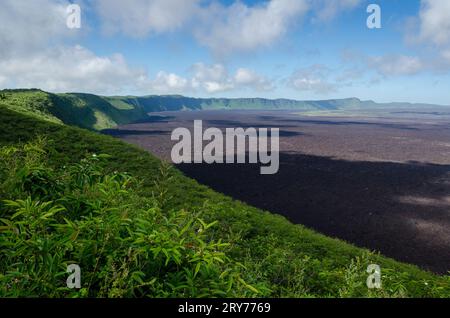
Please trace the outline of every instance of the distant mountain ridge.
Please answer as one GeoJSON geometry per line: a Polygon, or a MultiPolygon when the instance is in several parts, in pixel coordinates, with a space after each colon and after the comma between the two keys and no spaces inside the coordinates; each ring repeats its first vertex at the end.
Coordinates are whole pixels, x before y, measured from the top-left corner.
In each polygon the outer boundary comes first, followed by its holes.
{"type": "Polygon", "coordinates": [[[76,93],[54,94],[35,89],[0,90],[0,105],[15,111],[28,114],[38,118],[94,130],[100,130],[115,127],[119,125],[135,122],[148,118],[148,113],[155,112],[191,110],[289,110],[302,112],[315,111],[323,111],[377,109],[412,109],[436,107],[444,107],[439,105],[425,104],[397,103],[377,103],[373,101],[363,101],[357,98],[338,99],[311,101],[305,101],[286,99],[240,98],[195,98],[175,95],[123,96],[101,96],[92,94],[76,93]]]}
{"type": "Polygon", "coordinates": [[[113,103],[124,103],[143,107],[147,112],[164,111],[191,110],[206,110],[223,109],[246,110],[252,109],[257,110],[307,110],[330,109],[337,109],[347,106],[355,106],[361,103],[360,99],[352,98],[339,100],[309,101],[302,101],[286,99],[243,98],[195,98],[175,95],[135,97],[106,97],[113,103]]]}
{"type": "Polygon", "coordinates": [[[127,105],[140,106],[148,112],[173,111],[186,110],[207,110],[222,109],[245,110],[297,110],[301,111],[324,110],[345,110],[371,108],[379,109],[392,108],[443,107],[439,105],[427,104],[397,103],[377,103],[373,101],[363,101],[355,97],[342,99],[316,100],[305,101],[289,99],[242,98],[195,98],[178,95],[152,95],[140,97],[132,96],[120,97],[122,96],[110,97],[104,97],[113,104],[120,105],[127,105]]]}

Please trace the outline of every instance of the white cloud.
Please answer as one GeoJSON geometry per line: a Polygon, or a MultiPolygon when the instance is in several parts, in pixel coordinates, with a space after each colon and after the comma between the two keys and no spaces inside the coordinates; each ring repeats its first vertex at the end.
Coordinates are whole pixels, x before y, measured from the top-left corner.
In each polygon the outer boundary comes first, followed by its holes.
{"type": "Polygon", "coordinates": [[[198,42],[212,50],[217,55],[224,55],[238,51],[248,51],[262,47],[270,46],[286,34],[291,26],[299,21],[311,8],[319,20],[329,20],[343,11],[355,8],[362,0],[270,0],[262,1],[258,4],[248,5],[241,1],[234,1],[226,6],[218,1],[186,0],[98,0],[94,6],[99,16],[104,30],[109,33],[122,33],[129,36],[144,37],[155,34],[180,30],[193,33],[198,42]]]}
{"type": "Polygon", "coordinates": [[[307,10],[308,6],[306,0],[272,0],[255,6],[248,6],[241,2],[235,2],[230,6],[226,7],[219,4],[212,5],[202,12],[200,23],[196,29],[195,34],[199,42],[208,47],[214,52],[221,55],[235,51],[246,51],[271,45],[286,33],[290,25],[297,21],[307,10]]]}
{"type": "Polygon", "coordinates": [[[420,37],[422,41],[429,41],[437,45],[445,45],[450,44],[450,1],[446,0],[422,0],[420,14],[420,37]]]}
{"type": "Polygon", "coordinates": [[[234,79],[236,85],[240,85],[252,88],[259,91],[269,91],[274,88],[273,83],[265,77],[258,74],[252,70],[244,68],[239,68],[236,72],[234,79]]]}
{"type": "Polygon", "coordinates": [[[78,35],[80,31],[68,29],[66,24],[67,16],[66,10],[70,2],[65,0],[40,0],[28,1],[2,0],[0,14],[0,83],[2,87],[36,87],[46,90],[58,92],[67,91],[82,91],[98,93],[115,92],[133,85],[138,85],[145,73],[141,70],[134,69],[129,66],[121,55],[103,56],[98,56],[82,46],[68,44],[78,35]]]}
{"type": "Polygon", "coordinates": [[[297,90],[305,92],[310,91],[316,94],[325,94],[333,92],[337,90],[338,84],[330,79],[332,72],[329,68],[324,65],[317,64],[309,67],[303,68],[298,70],[292,74],[288,81],[288,86],[289,86],[297,90]]]}
{"type": "Polygon", "coordinates": [[[414,56],[398,55],[384,55],[386,56],[374,57],[369,57],[367,61],[368,66],[374,69],[379,73],[384,76],[397,76],[414,75],[425,69],[425,66],[423,62],[420,58],[414,56]]]}
{"type": "Polygon", "coordinates": [[[30,54],[28,52],[46,48],[50,41],[63,40],[72,36],[74,32],[66,27],[66,9],[70,1],[56,0],[38,0],[30,1],[2,0],[0,12],[0,58],[5,58],[25,54],[30,54]]]}
{"type": "Polygon", "coordinates": [[[424,55],[412,55],[396,54],[376,55],[370,56],[358,51],[351,51],[347,50],[342,53],[341,60],[349,66],[337,80],[339,81],[343,78],[353,79],[362,78],[366,75],[370,75],[370,71],[375,71],[379,77],[383,78],[390,77],[413,76],[423,72],[438,72],[436,61],[432,61],[424,55]]]}
{"type": "Polygon", "coordinates": [[[234,90],[249,89],[257,91],[268,90],[272,89],[273,85],[271,81],[263,76],[258,74],[251,69],[240,68],[231,76],[225,66],[221,64],[213,64],[209,65],[204,63],[196,63],[190,67],[190,77],[183,77],[173,73],[168,73],[164,71],[160,71],[154,80],[150,80],[144,85],[146,88],[158,93],[201,93],[216,94],[234,90]]]}
{"type": "Polygon", "coordinates": [[[80,91],[103,94],[114,94],[131,90],[140,85],[147,79],[144,70],[133,69],[129,66],[121,55],[117,54],[109,57],[100,57],[80,46],[74,47],[61,47],[50,49],[25,57],[15,57],[0,61],[0,77],[7,77],[7,87],[35,88],[35,87],[54,92],[80,91]]]}
{"type": "Polygon", "coordinates": [[[193,76],[191,82],[194,89],[200,88],[209,93],[215,93],[222,92],[234,89],[251,89],[257,91],[264,91],[271,90],[273,86],[272,82],[268,79],[252,70],[245,68],[238,68],[233,76],[230,76],[225,66],[221,64],[206,65],[202,63],[196,63],[191,69],[193,76]]]}
{"type": "Polygon", "coordinates": [[[191,68],[191,72],[194,74],[193,79],[200,82],[222,82],[227,81],[228,77],[228,72],[224,65],[220,64],[207,65],[203,63],[195,63],[191,68]]]}
{"type": "MultiPolygon", "coordinates": [[[[54,92],[71,91],[83,91],[102,94],[114,94],[151,91],[165,93],[205,92],[211,94],[244,89],[258,91],[272,90],[274,85],[271,80],[247,68],[239,68],[231,75],[223,64],[211,64],[197,63],[191,67],[190,74],[183,76],[174,73],[161,71],[151,79],[145,70],[132,66],[119,54],[99,56],[85,47],[71,44],[80,32],[66,28],[66,9],[71,0],[38,0],[30,1],[2,0],[0,15],[0,85],[10,87],[37,87],[54,92]]],[[[193,33],[198,41],[219,55],[239,51],[249,51],[274,44],[312,8],[317,11],[318,16],[331,17],[346,9],[354,7],[356,0],[332,1],[328,10],[323,6],[314,7],[312,0],[272,0],[250,5],[235,0],[228,6],[215,1],[191,0],[99,0],[85,9],[94,8],[105,31],[114,33],[119,32],[129,36],[145,37],[155,34],[181,30],[193,33]]],[[[305,73],[298,72],[293,84],[296,88],[323,92],[333,90],[336,85],[327,79],[328,74],[323,69],[305,73]]]]}
{"type": "MultiPolygon", "coordinates": [[[[194,92],[218,93],[242,87],[255,88],[265,82],[264,78],[252,72],[255,86],[250,83],[237,83],[222,64],[207,65],[200,62],[191,67],[191,75],[188,79],[176,74],[160,71],[154,78],[150,78],[146,70],[130,66],[122,55],[100,56],[80,45],[69,45],[65,40],[73,35],[75,31],[67,29],[66,22],[68,1],[58,0],[37,0],[27,3],[21,1],[3,0],[0,15],[2,26],[0,30],[0,86],[5,87],[17,87],[30,88],[35,87],[54,92],[80,91],[101,94],[115,94],[135,92],[140,93],[159,92],[157,93],[194,92]]],[[[150,15],[157,15],[161,20],[153,20],[147,24],[140,25],[132,13],[128,18],[132,25],[138,25],[142,30],[126,29],[126,31],[138,33],[171,31],[180,22],[176,12],[187,10],[186,4],[194,5],[199,1],[158,0],[154,1],[136,1],[136,6],[128,2],[126,7],[133,7],[138,15],[139,4],[148,6],[144,13],[150,15]]],[[[107,1],[108,5],[104,2],[98,5],[106,6],[110,5],[113,11],[124,6],[112,1],[107,1]]],[[[125,19],[129,11],[123,10],[121,18],[125,19]]],[[[128,20],[124,20],[122,27],[128,27],[128,20]]],[[[182,14],[189,17],[188,11],[182,14]]]]}
{"type": "Polygon", "coordinates": [[[186,91],[189,86],[189,81],[186,79],[173,73],[167,73],[163,71],[160,71],[154,80],[150,81],[149,88],[159,93],[178,93],[186,91]]]}
{"type": "Polygon", "coordinates": [[[199,9],[200,0],[102,0],[98,0],[95,5],[97,13],[100,17],[104,31],[111,33],[123,33],[129,36],[138,37],[144,37],[153,33],[159,33],[175,31],[183,26],[195,16],[199,9]]]}
{"type": "Polygon", "coordinates": [[[81,46],[68,47],[63,46],[53,48],[25,57],[18,57],[0,60],[0,86],[5,87],[38,88],[53,92],[84,92],[107,95],[127,94],[131,92],[138,94],[147,94],[151,93],[164,94],[181,94],[200,93],[215,94],[233,90],[248,89],[257,91],[270,89],[274,86],[269,80],[253,71],[242,68],[238,69],[234,75],[230,76],[224,65],[220,64],[209,65],[202,63],[195,64],[191,67],[190,76],[186,77],[164,71],[158,72],[154,78],[150,78],[148,74],[144,69],[134,68],[129,65],[121,54],[101,57],[81,46]]]}
{"type": "Polygon", "coordinates": [[[320,21],[330,21],[340,13],[344,11],[353,9],[360,5],[362,1],[360,0],[315,0],[311,2],[315,9],[316,13],[316,18],[320,21]]]}
{"type": "Polygon", "coordinates": [[[221,54],[237,51],[249,50],[263,46],[270,45],[284,35],[290,25],[307,11],[307,0],[275,0],[265,1],[257,5],[249,6],[240,1],[236,1],[229,5],[223,5],[216,1],[186,0],[99,0],[95,6],[104,30],[109,33],[122,33],[129,36],[143,37],[157,33],[168,32],[183,28],[189,32],[193,32],[200,43],[221,54]]]}
{"type": "Polygon", "coordinates": [[[233,89],[234,85],[233,81],[229,78],[227,69],[221,64],[207,65],[203,63],[195,63],[191,68],[191,72],[194,74],[191,80],[192,86],[195,90],[202,90],[208,93],[215,93],[228,91],[233,89]]]}
{"type": "Polygon", "coordinates": [[[448,53],[450,50],[450,1],[446,0],[421,0],[421,5],[420,10],[417,16],[409,18],[406,23],[406,35],[405,39],[408,44],[416,45],[420,45],[421,52],[426,54],[416,58],[409,63],[403,64],[411,64],[409,68],[413,70],[416,68],[422,70],[431,71],[437,74],[444,74],[449,72],[450,68],[450,61],[448,53]],[[418,66],[421,62],[421,67],[418,66]]]}

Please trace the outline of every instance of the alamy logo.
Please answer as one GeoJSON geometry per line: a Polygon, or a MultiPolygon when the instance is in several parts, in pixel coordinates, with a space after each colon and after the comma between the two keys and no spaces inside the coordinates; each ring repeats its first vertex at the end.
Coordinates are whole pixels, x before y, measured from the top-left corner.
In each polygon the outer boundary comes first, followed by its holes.
{"type": "Polygon", "coordinates": [[[381,18],[381,7],[377,4],[370,4],[367,8],[367,13],[371,13],[367,19],[367,27],[370,29],[381,29],[382,25],[381,18]]]}
{"type": "Polygon", "coordinates": [[[186,128],[177,128],[172,132],[171,141],[178,141],[172,149],[171,157],[174,164],[188,163],[201,163],[214,164],[212,163],[240,164],[249,163],[255,164],[259,163],[263,165],[260,170],[261,174],[268,175],[277,173],[279,169],[279,128],[273,128],[270,129],[264,128],[257,129],[253,128],[227,128],[225,131],[225,137],[221,129],[215,128],[209,128],[203,131],[203,122],[197,119],[194,123],[194,131],[193,138],[190,130],[186,128]],[[204,142],[207,143],[204,148],[204,142]]]}
{"type": "Polygon", "coordinates": [[[66,8],[66,12],[67,16],[66,23],[67,28],[72,29],[80,29],[81,27],[81,8],[79,5],[75,4],[71,4],[66,8]]]}
{"type": "Polygon", "coordinates": [[[80,289],[81,287],[81,269],[79,265],[75,264],[70,264],[72,265],[67,266],[67,273],[69,273],[70,274],[66,281],[66,284],[69,289],[80,289]]]}
{"type": "Polygon", "coordinates": [[[381,289],[382,286],[381,281],[381,268],[379,265],[375,264],[370,264],[367,269],[367,273],[370,274],[367,279],[367,287],[370,289],[381,289]]]}

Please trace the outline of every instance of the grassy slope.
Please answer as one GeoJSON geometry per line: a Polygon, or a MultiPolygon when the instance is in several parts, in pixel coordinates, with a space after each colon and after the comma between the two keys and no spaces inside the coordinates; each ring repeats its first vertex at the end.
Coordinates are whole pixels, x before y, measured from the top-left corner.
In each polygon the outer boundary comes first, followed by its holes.
{"type": "Polygon", "coordinates": [[[146,113],[140,106],[125,105],[117,106],[110,103],[107,98],[89,94],[52,94],[37,90],[15,90],[0,92],[0,105],[29,115],[34,117],[51,121],[57,123],[63,123],[80,127],[92,130],[100,130],[114,127],[118,125],[132,122],[146,117],[146,113]]]}
{"type": "Polygon", "coordinates": [[[57,123],[62,123],[62,120],[53,114],[56,111],[52,100],[50,94],[37,90],[16,90],[12,91],[0,91],[0,106],[17,111],[23,114],[33,117],[57,123]]]}
{"type": "Polygon", "coordinates": [[[93,128],[97,130],[114,127],[118,125],[125,124],[142,119],[146,117],[146,112],[139,106],[128,105],[128,107],[121,107],[113,104],[106,98],[95,95],[87,94],[71,93],[73,94],[60,94],[56,100],[56,104],[61,108],[67,105],[73,105],[72,108],[79,109],[88,109],[92,111],[96,119],[96,123],[88,123],[88,126],[83,125],[84,117],[73,118],[70,114],[65,118],[62,119],[64,123],[86,128],[93,128]]]}
{"type": "MultiPolygon", "coordinates": [[[[270,214],[231,199],[195,182],[174,169],[174,177],[170,185],[171,204],[175,208],[184,207],[191,211],[207,206],[209,220],[218,220],[220,224],[219,234],[227,239],[239,233],[240,239],[233,245],[232,256],[246,265],[248,269],[249,280],[263,283],[272,291],[266,296],[294,296],[309,295],[314,297],[331,296],[356,296],[361,295],[355,290],[364,289],[367,265],[373,262],[382,266],[384,291],[373,296],[402,295],[419,297],[426,296],[450,296],[450,279],[422,271],[414,266],[403,264],[378,255],[363,256],[368,252],[336,239],[329,238],[298,225],[293,225],[282,217],[270,214]]],[[[160,162],[149,153],[115,139],[80,129],[44,121],[0,107],[0,145],[11,144],[30,140],[39,135],[46,135],[50,139],[51,159],[55,166],[60,166],[70,162],[76,162],[88,153],[106,153],[115,156],[108,166],[109,170],[126,171],[144,180],[140,195],[145,196],[152,196],[153,182],[156,177],[160,162]]]]}

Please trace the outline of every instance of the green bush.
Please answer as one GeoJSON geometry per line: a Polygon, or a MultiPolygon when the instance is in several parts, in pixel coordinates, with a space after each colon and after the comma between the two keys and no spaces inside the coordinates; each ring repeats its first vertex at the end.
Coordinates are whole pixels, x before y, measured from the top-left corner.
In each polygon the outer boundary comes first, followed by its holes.
{"type": "Polygon", "coordinates": [[[209,233],[218,222],[205,223],[199,214],[164,208],[166,190],[167,166],[161,169],[162,173],[156,188],[160,192],[153,198],[138,197],[132,192],[139,183],[129,175],[119,173],[105,174],[99,163],[108,156],[92,155],[76,164],[55,170],[47,166],[43,139],[22,146],[1,149],[1,193],[9,193],[9,200],[4,200],[1,206],[0,249],[0,296],[7,297],[203,297],[218,296],[222,297],[258,295],[258,291],[244,281],[241,274],[243,266],[226,255],[229,244],[213,238],[209,233]],[[68,289],[65,283],[68,264],[78,264],[82,270],[82,288],[78,290],[68,289]]]}

